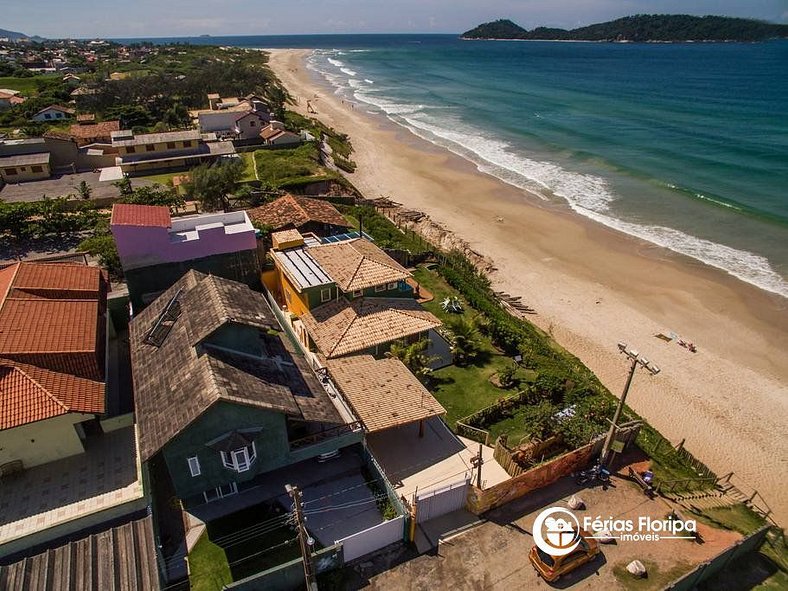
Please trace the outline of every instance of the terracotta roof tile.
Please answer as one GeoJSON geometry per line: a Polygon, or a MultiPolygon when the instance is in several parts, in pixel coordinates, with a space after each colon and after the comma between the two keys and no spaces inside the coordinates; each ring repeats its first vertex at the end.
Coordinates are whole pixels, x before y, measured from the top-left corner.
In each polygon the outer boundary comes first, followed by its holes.
{"type": "Polygon", "coordinates": [[[9,429],[34,422],[51,418],[70,412],[90,414],[102,414],[105,409],[105,387],[103,383],[45,369],[27,364],[15,363],[2,360],[0,364],[0,430],[9,429]]]}
{"type": "Polygon", "coordinates": [[[18,299],[8,298],[0,313],[0,354],[74,352],[95,351],[97,342],[99,304],[98,300],[66,300],[18,299]]]}
{"type": "Polygon", "coordinates": [[[138,226],[161,227],[167,228],[171,226],[171,218],[169,208],[165,206],[154,206],[131,204],[115,204],[112,210],[111,225],[125,225],[138,226]]]}
{"type": "Polygon", "coordinates": [[[351,226],[331,203],[323,200],[298,197],[288,194],[269,203],[247,211],[251,220],[271,227],[274,231],[291,225],[297,228],[309,222],[315,222],[347,228],[351,226]]]}
{"type": "Polygon", "coordinates": [[[370,355],[358,355],[328,361],[327,366],[332,378],[364,425],[366,432],[378,431],[411,423],[431,417],[445,414],[445,410],[441,405],[407,368],[400,360],[391,358],[377,360],[370,355]]]}
{"type": "Polygon", "coordinates": [[[80,124],[72,125],[69,130],[70,136],[79,139],[105,138],[110,141],[112,132],[120,130],[120,123],[117,119],[93,124],[80,124]]]}
{"type": "Polygon", "coordinates": [[[316,246],[309,249],[310,254],[343,291],[350,292],[405,279],[411,274],[379,248],[364,238],[350,241],[316,246]]]}
{"type": "Polygon", "coordinates": [[[97,267],[75,264],[54,263],[50,264],[38,263],[19,263],[19,268],[13,283],[14,289],[33,290],[37,289],[46,290],[77,291],[86,291],[98,294],[100,282],[99,277],[102,271],[97,267]]]}
{"type": "Polygon", "coordinates": [[[361,298],[351,301],[341,298],[321,306],[301,316],[301,320],[322,354],[329,359],[367,350],[373,347],[427,331],[441,325],[440,320],[422,307],[414,300],[403,298],[361,298]]]}

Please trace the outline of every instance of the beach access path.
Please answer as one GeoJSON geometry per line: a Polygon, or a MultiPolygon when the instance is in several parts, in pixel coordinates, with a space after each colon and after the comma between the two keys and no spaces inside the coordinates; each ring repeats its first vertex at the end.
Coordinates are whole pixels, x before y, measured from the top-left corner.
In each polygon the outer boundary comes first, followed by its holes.
{"type": "Polygon", "coordinates": [[[539,313],[528,317],[591,368],[616,396],[622,391],[628,367],[616,344],[625,341],[664,370],[653,378],[644,372],[636,376],[627,402],[674,443],[686,438],[686,448],[722,476],[732,470],[740,480],[753,486],[766,498],[781,525],[788,526],[788,361],[788,300],[756,288],[709,266],[595,223],[477,170],[474,164],[415,135],[378,114],[369,114],[367,105],[342,100],[304,64],[310,50],[272,50],[269,64],[297,102],[291,108],[305,115],[307,98],[318,113],[314,116],[351,137],[358,169],[347,177],[369,198],[387,197],[426,214],[470,243],[471,247],[492,259],[498,270],[491,275],[494,288],[518,296],[539,313]],[[697,354],[654,335],[672,331],[698,346],[697,354]]]}

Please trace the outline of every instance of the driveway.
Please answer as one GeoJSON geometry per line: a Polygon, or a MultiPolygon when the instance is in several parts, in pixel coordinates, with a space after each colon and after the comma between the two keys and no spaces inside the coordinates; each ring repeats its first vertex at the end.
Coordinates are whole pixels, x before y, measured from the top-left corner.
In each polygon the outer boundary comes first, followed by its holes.
{"type": "Polygon", "coordinates": [[[353,588],[367,585],[374,590],[392,590],[473,589],[493,591],[560,588],[585,589],[625,589],[628,575],[622,570],[631,560],[640,559],[649,569],[649,579],[638,581],[637,588],[647,590],[662,589],[666,584],[692,569],[696,565],[714,556],[742,537],[738,533],[698,526],[705,543],[701,545],[687,540],[663,540],[656,542],[619,541],[616,545],[602,545],[602,555],[594,562],[567,576],[554,585],[549,585],[537,576],[528,559],[528,552],[534,543],[531,531],[536,516],[544,507],[567,506],[566,502],[572,494],[578,494],[586,502],[587,510],[577,512],[578,517],[602,515],[625,519],[635,519],[642,515],[662,520],[669,510],[661,499],[649,500],[630,482],[614,477],[614,487],[604,491],[600,489],[579,489],[570,478],[486,514],[487,521],[472,529],[440,543],[436,554],[427,554],[408,560],[409,556],[384,556],[357,568],[362,578],[354,583],[353,588]]]}

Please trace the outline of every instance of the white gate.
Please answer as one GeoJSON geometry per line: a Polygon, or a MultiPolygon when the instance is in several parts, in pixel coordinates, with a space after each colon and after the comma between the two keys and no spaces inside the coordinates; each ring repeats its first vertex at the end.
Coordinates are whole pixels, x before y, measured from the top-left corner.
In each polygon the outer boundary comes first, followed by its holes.
{"type": "Polygon", "coordinates": [[[460,509],[465,508],[469,481],[467,478],[454,483],[425,492],[418,492],[416,495],[416,519],[417,523],[422,523],[428,520],[451,512],[460,509]]]}
{"type": "Polygon", "coordinates": [[[343,545],[343,553],[344,561],[348,562],[403,539],[404,531],[404,516],[401,515],[396,518],[382,523],[368,529],[346,537],[335,542],[343,545]]]}

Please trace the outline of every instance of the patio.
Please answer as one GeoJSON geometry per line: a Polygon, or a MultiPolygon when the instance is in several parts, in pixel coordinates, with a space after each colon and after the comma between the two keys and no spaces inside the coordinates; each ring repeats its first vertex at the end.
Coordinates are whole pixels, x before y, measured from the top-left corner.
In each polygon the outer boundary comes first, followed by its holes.
{"type": "Polygon", "coordinates": [[[107,510],[138,501],[129,508],[129,513],[145,505],[143,489],[133,426],[129,426],[89,438],[85,443],[85,453],[29,469],[18,475],[2,482],[2,499],[0,503],[0,545],[107,510]]]}
{"type": "MultiPolygon", "coordinates": [[[[424,491],[449,484],[465,476],[472,477],[475,473],[470,459],[478,453],[479,443],[455,435],[440,418],[435,417],[424,422],[424,437],[419,437],[418,423],[369,434],[367,438],[368,447],[385,472],[398,494],[410,499],[416,490],[424,491]]],[[[482,446],[483,465],[482,472],[483,489],[510,479],[509,475],[493,458],[493,448],[482,446]]]]}

